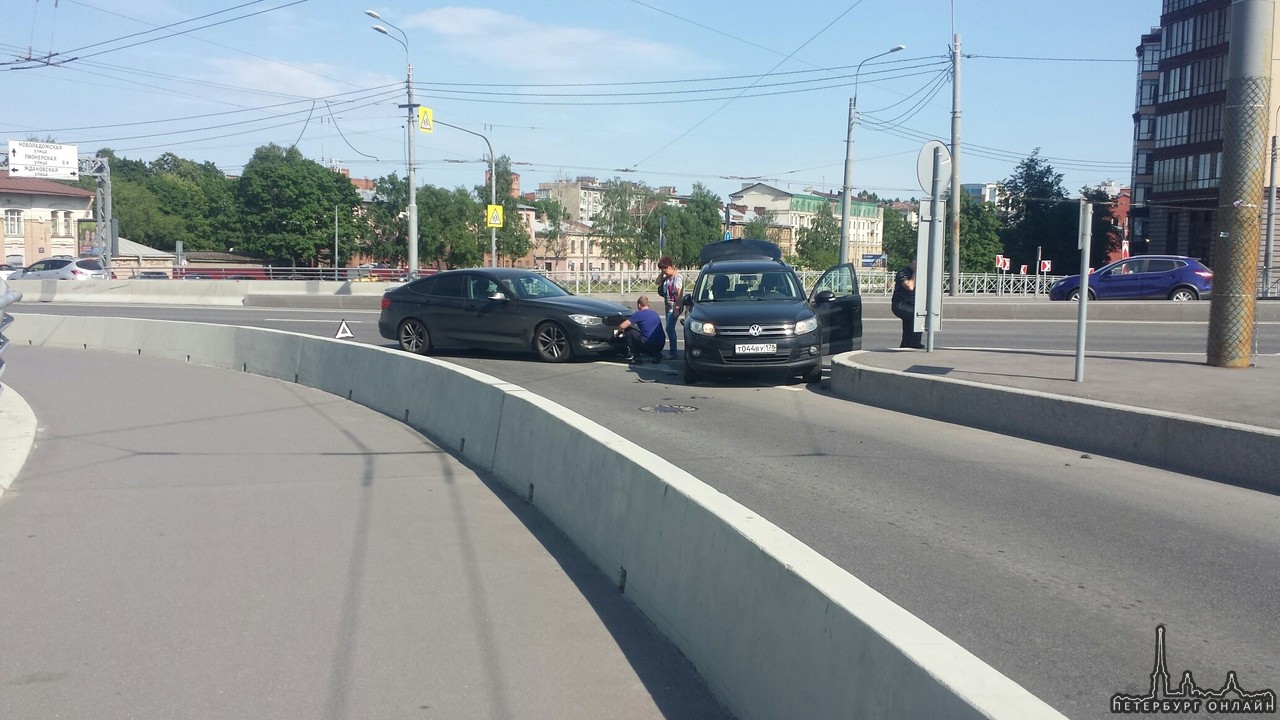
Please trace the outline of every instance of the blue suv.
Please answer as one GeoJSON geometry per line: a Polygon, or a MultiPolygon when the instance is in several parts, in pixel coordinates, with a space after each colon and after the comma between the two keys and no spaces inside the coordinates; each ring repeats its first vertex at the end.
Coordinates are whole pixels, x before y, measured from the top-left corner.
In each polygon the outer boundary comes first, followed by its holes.
{"type": "MultiPolygon", "coordinates": [[[[1088,282],[1088,299],[1163,299],[1186,301],[1208,298],[1211,294],[1213,272],[1195,258],[1171,255],[1142,255],[1113,262],[1090,274],[1088,282]]],[[[1054,282],[1049,288],[1049,300],[1078,300],[1080,293],[1080,276],[1072,275],[1054,282]]]]}

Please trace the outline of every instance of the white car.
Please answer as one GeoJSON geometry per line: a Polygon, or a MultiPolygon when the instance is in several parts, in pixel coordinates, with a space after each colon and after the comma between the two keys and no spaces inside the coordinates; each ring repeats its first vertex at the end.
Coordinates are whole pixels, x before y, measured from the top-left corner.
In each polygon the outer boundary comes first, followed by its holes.
{"type": "Polygon", "coordinates": [[[0,280],[7,280],[14,274],[18,272],[21,268],[7,264],[0,264],[0,280]]]}
{"type": "Polygon", "coordinates": [[[74,280],[107,279],[107,274],[100,261],[93,258],[80,258],[54,257],[36,262],[24,269],[12,272],[9,280],[50,279],[61,279],[74,280]]]}

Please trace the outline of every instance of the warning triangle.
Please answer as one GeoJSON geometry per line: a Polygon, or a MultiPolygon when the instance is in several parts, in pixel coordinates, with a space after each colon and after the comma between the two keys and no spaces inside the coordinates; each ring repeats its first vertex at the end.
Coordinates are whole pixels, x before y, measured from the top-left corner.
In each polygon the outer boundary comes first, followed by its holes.
{"type": "Polygon", "coordinates": [[[336,339],[345,339],[354,337],[354,334],[352,333],[344,319],[343,319],[337,332],[334,337],[336,339]]]}
{"type": "Polygon", "coordinates": [[[501,223],[501,215],[500,211],[495,210],[490,216],[489,224],[493,225],[497,225],[501,223]]]}

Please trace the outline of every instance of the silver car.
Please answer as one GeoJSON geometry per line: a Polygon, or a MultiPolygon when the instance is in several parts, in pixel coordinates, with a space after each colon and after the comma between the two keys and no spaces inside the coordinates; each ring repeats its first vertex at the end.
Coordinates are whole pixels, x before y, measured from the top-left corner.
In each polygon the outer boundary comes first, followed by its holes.
{"type": "Polygon", "coordinates": [[[93,258],[75,258],[55,257],[36,262],[24,269],[14,272],[9,280],[47,279],[57,279],[74,280],[107,279],[107,274],[100,261],[93,258]]]}

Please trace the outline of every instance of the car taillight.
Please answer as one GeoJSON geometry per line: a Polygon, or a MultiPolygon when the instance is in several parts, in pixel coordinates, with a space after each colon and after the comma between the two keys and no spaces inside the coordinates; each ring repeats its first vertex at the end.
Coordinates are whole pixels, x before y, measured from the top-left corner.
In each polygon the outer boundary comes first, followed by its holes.
{"type": "Polygon", "coordinates": [[[390,298],[384,295],[381,301],[381,309],[385,310],[389,308],[391,304],[390,298]]]}
{"type": "Polygon", "coordinates": [[[1212,271],[1197,271],[1194,273],[1207,279],[1211,279],[1213,275],[1212,271]]]}
{"type": "Polygon", "coordinates": [[[77,277],[82,275],[86,275],[90,274],[86,272],[77,268],[73,268],[71,271],[72,277],[77,277]]]}

